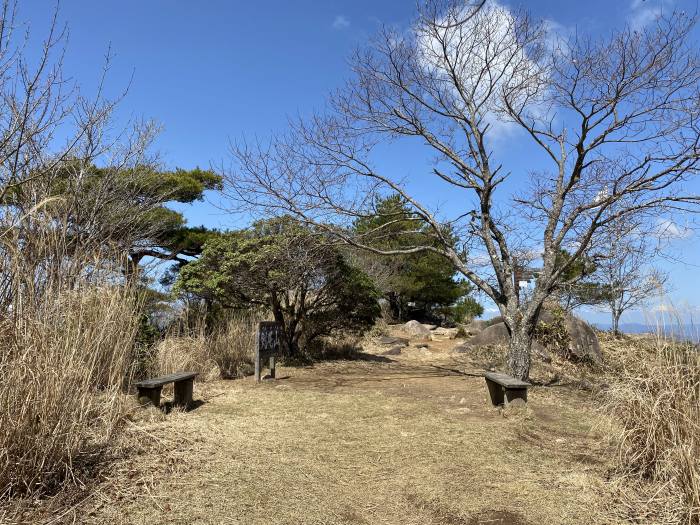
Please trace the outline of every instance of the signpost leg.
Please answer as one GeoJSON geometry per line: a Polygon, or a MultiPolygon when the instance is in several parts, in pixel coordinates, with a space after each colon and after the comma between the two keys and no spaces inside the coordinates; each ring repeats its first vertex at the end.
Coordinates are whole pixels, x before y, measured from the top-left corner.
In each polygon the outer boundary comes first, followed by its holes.
{"type": "Polygon", "coordinates": [[[255,343],[255,381],[260,383],[261,379],[260,344],[260,340],[259,332],[259,328],[256,332],[255,343]]]}
{"type": "Polygon", "coordinates": [[[275,356],[270,356],[269,364],[270,368],[270,377],[275,380],[275,368],[276,364],[275,360],[275,356]]]}

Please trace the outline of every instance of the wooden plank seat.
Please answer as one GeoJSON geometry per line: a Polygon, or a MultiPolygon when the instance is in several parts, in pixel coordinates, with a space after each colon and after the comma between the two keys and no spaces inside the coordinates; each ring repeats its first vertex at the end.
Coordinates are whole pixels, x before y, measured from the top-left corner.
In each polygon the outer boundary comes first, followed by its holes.
{"type": "Polygon", "coordinates": [[[515,401],[523,404],[527,402],[527,388],[531,386],[530,384],[502,373],[488,372],[484,375],[492,403],[497,406],[502,405],[506,406],[515,401]]]}
{"type": "Polygon", "coordinates": [[[173,405],[178,406],[187,406],[192,403],[193,383],[194,379],[198,374],[195,372],[179,372],[134,383],[138,390],[137,394],[139,403],[143,405],[152,404],[157,407],[160,405],[160,398],[162,387],[167,384],[174,383],[174,392],[173,405]]]}

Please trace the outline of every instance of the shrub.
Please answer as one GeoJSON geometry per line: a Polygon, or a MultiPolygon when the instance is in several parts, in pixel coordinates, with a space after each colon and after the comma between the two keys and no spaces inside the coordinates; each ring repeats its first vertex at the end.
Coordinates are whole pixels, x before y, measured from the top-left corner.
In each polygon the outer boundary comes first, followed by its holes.
{"type": "Polygon", "coordinates": [[[304,347],[318,337],[361,334],[370,329],[380,313],[378,292],[368,276],[348,262],[342,252],[319,232],[309,228],[288,216],[256,222],[249,229],[227,233],[208,241],[200,258],[183,266],[174,290],[182,294],[190,294],[222,307],[242,310],[269,309],[273,317],[281,326],[281,338],[286,355],[298,357],[304,347]]]}
{"type": "Polygon", "coordinates": [[[548,349],[555,352],[566,359],[570,358],[570,347],[571,339],[566,324],[566,312],[559,307],[551,308],[552,320],[549,322],[539,321],[536,326],[534,336],[536,341],[548,349]]]}

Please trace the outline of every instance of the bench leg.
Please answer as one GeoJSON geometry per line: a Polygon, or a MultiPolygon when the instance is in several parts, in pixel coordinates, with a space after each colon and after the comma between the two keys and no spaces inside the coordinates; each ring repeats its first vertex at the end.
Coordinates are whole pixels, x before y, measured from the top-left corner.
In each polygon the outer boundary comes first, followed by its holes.
{"type": "Polygon", "coordinates": [[[161,391],[162,387],[147,388],[143,387],[138,387],[138,400],[141,405],[145,405],[152,404],[153,406],[160,407],[160,399],[161,391]]]}
{"type": "Polygon", "coordinates": [[[515,402],[516,405],[520,404],[524,405],[527,401],[527,391],[526,387],[521,389],[506,389],[505,396],[505,406],[515,402]]]}
{"type": "Polygon", "coordinates": [[[485,377],[486,382],[489,392],[491,401],[494,406],[498,406],[503,404],[504,402],[503,390],[502,386],[492,381],[485,377]]]}
{"type": "Polygon", "coordinates": [[[174,383],[174,393],[173,404],[176,406],[188,406],[192,403],[193,391],[193,379],[186,380],[180,381],[174,383]]]}

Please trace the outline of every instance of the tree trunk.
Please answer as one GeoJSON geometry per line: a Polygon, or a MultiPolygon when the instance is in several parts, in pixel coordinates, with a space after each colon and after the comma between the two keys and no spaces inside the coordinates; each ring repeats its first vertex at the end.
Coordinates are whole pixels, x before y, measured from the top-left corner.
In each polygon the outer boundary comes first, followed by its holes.
{"type": "Polygon", "coordinates": [[[618,338],[621,334],[619,330],[619,323],[621,315],[621,312],[614,310],[612,312],[612,329],[613,335],[618,338]]]}
{"type": "Polygon", "coordinates": [[[525,381],[529,380],[529,373],[531,362],[531,351],[533,336],[525,327],[518,327],[511,331],[511,336],[508,353],[508,367],[513,377],[525,381]]]}

